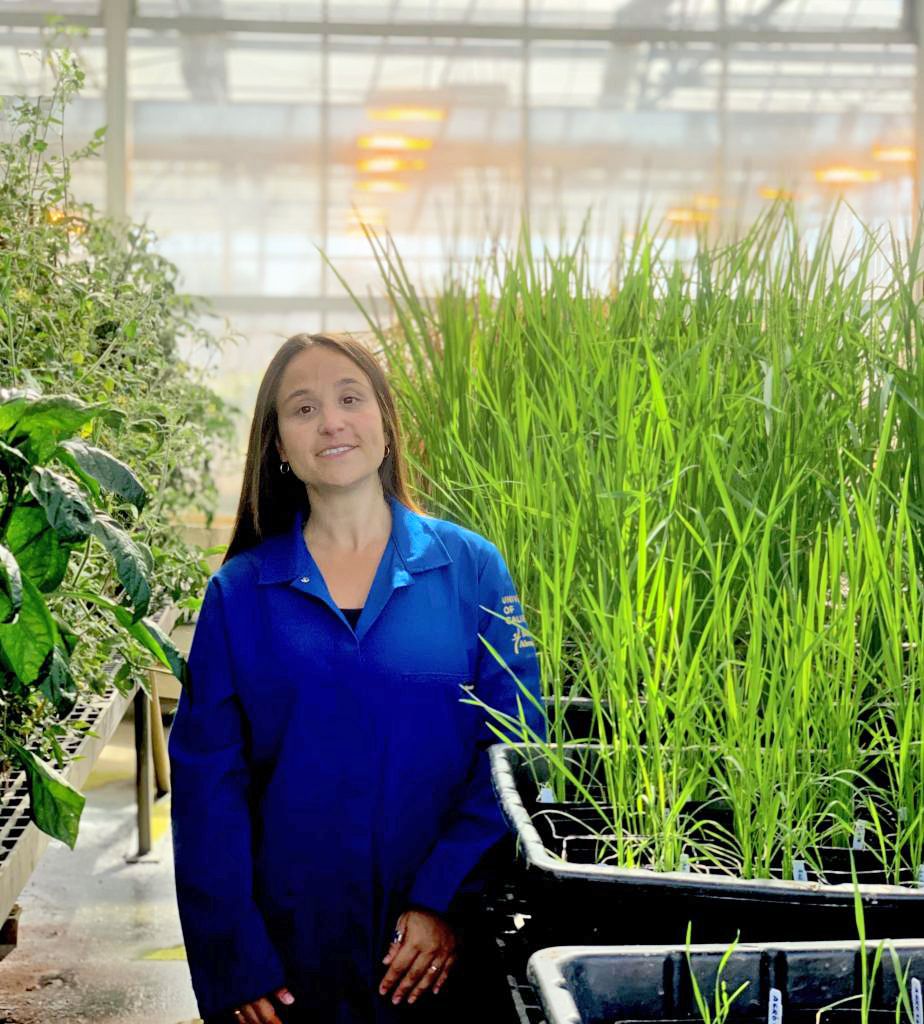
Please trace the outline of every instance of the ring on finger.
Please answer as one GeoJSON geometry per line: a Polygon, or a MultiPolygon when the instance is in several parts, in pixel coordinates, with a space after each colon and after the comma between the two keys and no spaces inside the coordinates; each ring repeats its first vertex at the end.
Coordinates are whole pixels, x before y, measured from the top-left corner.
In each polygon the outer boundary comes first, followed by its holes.
{"type": "Polygon", "coordinates": [[[441,965],[437,962],[435,962],[430,965],[429,970],[431,972],[435,972],[439,970],[441,965]]]}

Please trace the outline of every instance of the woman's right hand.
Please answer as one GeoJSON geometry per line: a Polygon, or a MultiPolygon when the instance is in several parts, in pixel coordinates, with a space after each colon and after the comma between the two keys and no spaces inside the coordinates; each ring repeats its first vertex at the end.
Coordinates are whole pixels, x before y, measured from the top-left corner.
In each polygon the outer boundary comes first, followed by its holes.
{"type": "Polygon", "coordinates": [[[244,1024],[281,1024],[271,1000],[272,995],[286,1005],[294,1004],[294,998],[286,987],[282,987],[269,995],[249,1003],[244,1004],[234,1011],[235,1020],[244,1024]]]}

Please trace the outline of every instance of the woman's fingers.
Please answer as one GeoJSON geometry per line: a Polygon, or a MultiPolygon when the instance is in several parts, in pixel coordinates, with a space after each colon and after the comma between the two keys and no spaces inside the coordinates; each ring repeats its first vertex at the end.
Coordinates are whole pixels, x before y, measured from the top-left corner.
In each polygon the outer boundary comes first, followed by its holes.
{"type": "Polygon", "coordinates": [[[245,1024],[281,1024],[275,1012],[275,1008],[269,999],[262,998],[241,1007],[241,1015],[245,1024]]]}
{"type": "Polygon", "coordinates": [[[275,995],[284,1005],[292,1005],[295,1001],[295,999],[291,992],[284,986],[276,990],[275,995]]]}
{"type": "Polygon", "coordinates": [[[435,979],[444,977],[448,972],[448,966],[455,961],[455,954],[449,953],[442,956],[438,954],[432,957],[423,975],[419,980],[416,986],[410,993],[408,1000],[409,1005],[414,1003],[419,996],[433,985],[435,979]],[[438,968],[433,970],[434,964],[438,968]]]}
{"type": "Polygon", "coordinates": [[[427,971],[435,956],[435,951],[419,952],[418,954],[403,976],[392,998],[393,1004],[398,1004],[407,993],[417,985],[427,971]]]}
{"type": "Polygon", "coordinates": [[[439,992],[449,975],[450,969],[456,961],[456,954],[451,954],[445,962],[442,970],[438,975],[433,988],[433,994],[435,995],[439,992]]]}
{"type": "Polygon", "coordinates": [[[382,962],[387,965],[395,958],[404,941],[405,921],[405,913],[399,917],[395,930],[395,934],[401,934],[401,939],[393,938],[388,952],[382,962]]]}

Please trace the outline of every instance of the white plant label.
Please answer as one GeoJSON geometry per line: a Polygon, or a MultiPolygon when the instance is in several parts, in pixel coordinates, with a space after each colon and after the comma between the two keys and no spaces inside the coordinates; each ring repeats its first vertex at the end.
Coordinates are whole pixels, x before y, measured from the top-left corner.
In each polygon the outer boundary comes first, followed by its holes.
{"type": "Polygon", "coordinates": [[[866,824],[862,821],[856,821],[853,837],[852,848],[855,851],[865,851],[865,838],[866,824]]]}
{"type": "Polygon", "coordinates": [[[793,880],[798,881],[808,881],[805,861],[800,859],[793,859],[793,880]]]}
{"type": "Polygon", "coordinates": [[[687,854],[682,854],[680,860],[680,868],[681,872],[686,873],[691,873],[691,866],[689,858],[687,854]]]}
{"type": "Polygon", "coordinates": [[[917,882],[919,887],[924,887],[924,864],[920,864],[918,868],[917,875],[917,882]]]}
{"type": "Polygon", "coordinates": [[[783,1015],[782,996],[781,990],[771,987],[769,995],[769,1003],[767,1024],[782,1024],[783,1015]]]}
{"type": "Polygon", "coordinates": [[[540,787],[537,799],[539,803],[551,803],[555,802],[555,796],[553,790],[546,784],[544,784],[540,787]]]}
{"type": "Polygon", "coordinates": [[[922,1000],[922,988],[921,981],[917,978],[911,979],[911,995],[913,1018],[914,1024],[924,1024],[924,1000],[922,1000]]]}

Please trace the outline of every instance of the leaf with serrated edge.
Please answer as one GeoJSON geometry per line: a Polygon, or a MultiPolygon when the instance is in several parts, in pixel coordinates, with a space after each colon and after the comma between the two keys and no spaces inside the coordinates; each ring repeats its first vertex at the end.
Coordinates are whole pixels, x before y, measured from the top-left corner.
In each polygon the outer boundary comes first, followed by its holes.
{"type": "Polygon", "coordinates": [[[145,491],[135,475],[127,465],[105,451],[88,445],[82,441],[74,439],[63,442],[59,447],[72,456],[75,461],[84,472],[94,479],[105,489],[132,503],[141,512],[145,502],[145,491]]]}
{"type": "Polygon", "coordinates": [[[33,752],[7,738],[7,742],[27,773],[31,800],[31,815],[37,827],[49,835],[60,840],[73,849],[77,840],[80,819],[86,798],[78,791],[51,765],[41,759],[33,752]]]}
{"type": "Polygon", "coordinates": [[[73,481],[53,471],[39,467],[35,467],[30,477],[29,486],[33,494],[42,506],[50,524],[63,541],[79,541],[88,537],[93,527],[94,517],[93,511],[80,490],[73,481]]]}
{"type": "Polygon", "coordinates": [[[103,545],[113,558],[119,580],[132,601],[134,612],[133,619],[136,621],[146,614],[149,605],[151,593],[145,574],[146,565],[144,555],[127,534],[117,526],[111,518],[102,514],[98,514],[92,528],[93,535],[103,545]]]}

